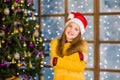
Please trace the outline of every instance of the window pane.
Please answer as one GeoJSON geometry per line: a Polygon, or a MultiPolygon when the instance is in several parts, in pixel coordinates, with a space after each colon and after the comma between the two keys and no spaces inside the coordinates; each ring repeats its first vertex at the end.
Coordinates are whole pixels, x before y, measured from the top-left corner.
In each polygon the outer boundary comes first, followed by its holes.
{"type": "Polygon", "coordinates": [[[120,0],[100,0],[100,12],[120,12],[120,0]]]}
{"type": "Polygon", "coordinates": [[[64,0],[42,0],[42,2],[41,6],[42,10],[41,9],[42,14],[57,14],[64,13],[64,0]]]}
{"type": "Polygon", "coordinates": [[[44,77],[44,80],[53,80],[53,73],[54,75],[53,70],[52,68],[43,68],[42,72],[44,77]]]}
{"type": "Polygon", "coordinates": [[[44,59],[44,64],[46,65],[50,65],[50,57],[48,56],[47,55],[44,59]]]}
{"type": "Polygon", "coordinates": [[[49,54],[50,48],[49,42],[44,42],[43,44],[44,48],[44,52],[45,54],[49,54]]]}
{"type": "Polygon", "coordinates": [[[50,40],[54,38],[59,37],[62,32],[64,25],[64,17],[43,17],[42,20],[41,25],[42,23],[42,36],[44,40],[50,40]]]}
{"type": "Polygon", "coordinates": [[[88,52],[89,56],[89,59],[87,64],[87,68],[93,68],[93,64],[94,56],[93,58],[94,54],[93,49],[94,49],[93,44],[88,44],[89,48],[89,54],[88,52]]]}
{"type": "Polygon", "coordinates": [[[101,72],[100,75],[100,80],[120,80],[120,73],[117,73],[113,72],[115,73],[109,72],[101,72]]]}
{"type": "MultiPolygon", "coordinates": [[[[33,0],[34,4],[33,7],[38,14],[38,0],[33,0]]],[[[29,4],[31,4],[30,2],[29,4]]]]}
{"type": "Polygon", "coordinates": [[[83,33],[83,39],[88,40],[93,40],[93,35],[94,37],[93,30],[93,17],[91,16],[87,16],[86,18],[88,22],[88,25],[86,30],[84,35],[83,33]]]}
{"type": "Polygon", "coordinates": [[[74,11],[79,11],[83,13],[89,13],[87,12],[92,13],[93,11],[93,0],[68,0],[68,10],[69,12],[74,11]],[[91,6],[91,4],[92,4],[92,5],[91,6]]]}
{"type": "Polygon", "coordinates": [[[112,15],[110,16],[101,16],[100,19],[100,40],[105,40],[105,41],[109,40],[118,41],[120,40],[120,36],[119,38],[120,34],[120,15],[112,15]]]}
{"type": "Polygon", "coordinates": [[[100,47],[100,68],[105,69],[120,69],[120,44],[101,44],[100,47]]]}
{"type": "Polygon", "coordinates": [[[93,78],[94,74],[93,71],[85,71],[84,75],[85,73],[85,80],[95,80],[93,79],[94,77],[93,78]]]}

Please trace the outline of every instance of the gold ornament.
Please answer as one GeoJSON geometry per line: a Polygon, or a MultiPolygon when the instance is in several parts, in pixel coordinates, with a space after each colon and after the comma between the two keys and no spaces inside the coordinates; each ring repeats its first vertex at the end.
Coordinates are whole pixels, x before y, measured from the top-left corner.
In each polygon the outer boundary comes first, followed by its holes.
{"type": "Polygon", "coordinates": [[[24,0],[22,0],[19,2],[23,4],[24,2],[24,0]]]}
{"type": "Polygon", "coordinates": [[[19,3],[14,2],[13,6],[16,7],[20,6],[17,4],[19,3]]]}
{"type": "Polygon", "coordinates": [[[29,57],[31,57],[31,54],[29,50],[27,53],[28,58],[29,57]]]}
{"type": "Polygon", "coordinates": [[[8,59],[11,59],[11,55],[9,53],[7,56],[8,59]]]}
{"type": "Polygon", "coordinates": [[[33,13],[32,16],[33,19],[35,17],[33,13]]]}
{"type": "Polygon", "coordinates": [[[13,11],[15,9],[14,5],[12,5],[11,8],[13,11]]]}
{"type": "Polygon", "coordinates": [[[23,27],[19,27],[19,31],[22,32],[23,32],[23,27]]]}
{"type": "Polygon", "coordinates": [[[27,14],[27,10],[25,8],[24,13],[25,14],[27,14]]]}
{"type": "Polygon", "coordinates": [[[3,17],[2,20],[3,21],[6,19],[3,17]]]}
{"type": "Polygon", "coordinates": [[[22,64],[18,63],[17,66],[20,67],[21,65],[22,64]]]}
{"type": "Polygon", "coordinates": [[[2,39],[2,41],[0,42],[4,43],[6,42],[2,39]]]}
{"type": "Polygon", "coordinates": [[[2,30],[0,30],[0,36],[4,36],[5,34],[6,33],[2,30]]]}
{"type": "Polygon", "coordinates": [[[19,32],[18,29],[14,28],[14,33],[18,33],[19,32]]]}
{"type": "Polygon", "coordinates": [[[43,41],[41,37],[40,36],[40,40],[38,41],[42,42],[43,41]]]}
{"type": "Polygon", "coordinates": [[[24,57],[27,57],[27,54],[25,50],[24,53],[24,57]]]}
{"type": "Polygon", "coordinates": [[[32,68],[32,64],[30,60],[29,63],[29,67],[32,68]]]}
{"type": "Polygon", "coordinates": [[[38,28],[39,28],[39,25],[36,23],[35,27],[38,28]]]}
{"type": "Polygon", "coordinates": [[[33,34],[32,39],[34,42],[35,40],[35,38],[33,34]]]}
{"type": "Polygon", "coordinates": [[[42,64],[44,64],[44,61],[39,62],[42,64]]]}
{"type": "Polygon", "coordinates": [[[15,64],[15,62],[14,58],[12,58],[12,62],[10,63],[15,64]]]}

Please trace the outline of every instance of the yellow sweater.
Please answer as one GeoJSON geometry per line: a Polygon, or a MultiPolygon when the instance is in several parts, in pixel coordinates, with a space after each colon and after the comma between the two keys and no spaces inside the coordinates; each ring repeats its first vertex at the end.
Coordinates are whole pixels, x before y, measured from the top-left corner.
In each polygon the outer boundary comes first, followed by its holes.
{"type": "MultiPolygon", "coordinates": [[[[58,57],[56,66],[53,66],[54,72],[54,80],[84,80],[84,71],[86,64],[84,61],[81,61],[79,56],[78,52],[75,53],[69,56],[64,56],[63,58],[59,57],[56,53],[57,52],[56,49],[58,43],[58,39],[53,39],[50,44],[50,50],[51,48],[50,53],[50,58],[57,57],[58,57]]],[[[83,41],[83,48],[82,53],[88,53],[88,49],[87,42],[83,41]]],[[[63,53],[66,54],[66,50],[70,45],[72,43],[66,43],[64,46],[64,48],[63,53]]]]}

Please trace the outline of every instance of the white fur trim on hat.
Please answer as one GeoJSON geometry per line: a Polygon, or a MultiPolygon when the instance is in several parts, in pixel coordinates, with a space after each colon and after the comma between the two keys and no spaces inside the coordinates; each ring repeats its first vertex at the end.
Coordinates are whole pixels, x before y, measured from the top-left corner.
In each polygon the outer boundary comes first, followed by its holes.
{"type": "Polygon", "coordinates": [[[65,23],[65,28],[69,23],[73,22],[77,23],[79,25],[81,32],[82,35],[85,31],[84,25],[83,25],[82,21],[76,18],[74,18],[70,20],[65,23]]]}

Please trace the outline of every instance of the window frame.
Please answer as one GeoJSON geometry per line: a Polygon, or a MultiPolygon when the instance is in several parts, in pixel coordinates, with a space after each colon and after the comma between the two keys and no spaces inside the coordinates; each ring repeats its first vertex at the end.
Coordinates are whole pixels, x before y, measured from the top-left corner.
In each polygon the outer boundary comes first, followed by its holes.
{"type": "MultiPolygon", "coordinates": [[[[100,41],[100,30],[99,32],[100,28],[99,30],[100,26],[100,20],[99,22],[100,16],[107,15],[120,15],[120,12],[109,12],[111,13],[107,12],[100,12],[100,0],[94,0],[93,3],[94,1],[93,13],[84,13],[85,16],[93,16],[94,31],[93,29],[94,33],[94,39],[90,41],[89,40],[86,42],[91,43],[94,45],[94,50],[93,48],[94,52],[94,63],[93,61],[94,67],[92,68],[86,68],[85,70],[89,71],[93,71],[94,74],[93,75],[94,80],[100,80],[100,72],[119,72],[120,74],[120,70],[104,69],[100,69],[100,44],[107,44],[105,43],[114,44],[120,44],[120,41],[100,41]]],[[[54,17],[59,16],[57,17],[62,16],[66,17],[65,18],[65,22],[66,21],[68,13],[68,0],[64,0],[65,4],[64,2],[64,7],[65,5],[64,12],[66,13],[62,14],[52,14],[42,15],[41,12],[42,8],[41,7],[41,0],[38,0],[38,22],[41,27],[41,18],[44,17],[52,17],[50,16],[54,17]]],[[[45,42],[49,42],[52,40],[45,40],[47,41],[42,41],[45,42]]],[[[48,64],[46,67],[50,68],[50,67],[48,64]]],[[[39,28],[42,29],[42,27],[39,28]]],[[[48,54],[47,56],[49,56],[48,54]]]]}

